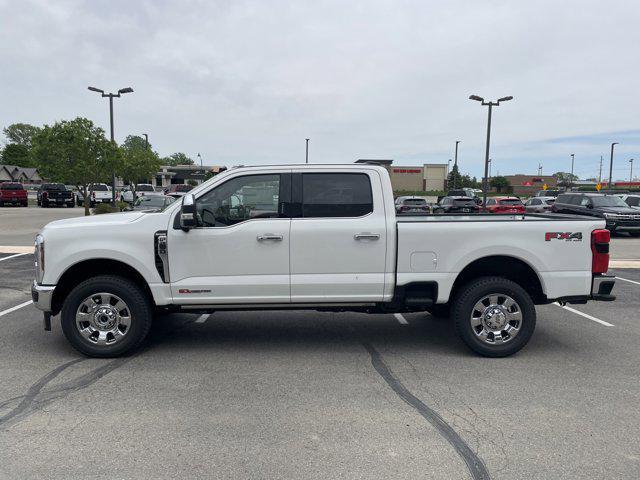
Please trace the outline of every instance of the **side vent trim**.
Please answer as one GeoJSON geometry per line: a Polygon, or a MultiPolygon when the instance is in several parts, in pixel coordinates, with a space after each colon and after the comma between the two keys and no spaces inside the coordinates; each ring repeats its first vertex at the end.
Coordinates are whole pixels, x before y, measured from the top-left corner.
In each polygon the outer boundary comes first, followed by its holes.
{"type": "Polygon", "coordinates": [[[167,230],[155,232],[154,239],[155,265],[159,275],[164,283],[169,283],[170,279],[169,271],[168,254],[167,230]]]}

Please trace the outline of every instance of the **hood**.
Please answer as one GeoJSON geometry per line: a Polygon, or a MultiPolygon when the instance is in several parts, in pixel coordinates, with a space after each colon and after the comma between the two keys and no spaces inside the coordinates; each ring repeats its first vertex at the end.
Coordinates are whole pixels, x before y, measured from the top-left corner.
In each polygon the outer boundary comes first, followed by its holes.
{"type": "Polygon", "coordinates": [[[69,228],[75,228],[85,226],[112,226],[130,223],[140,218],[146,214],[143,212],[120,212],[118,213],[111,213],[58,220],[48,223],[43,230],[69,228]]]}
{"type": "Polygon", "coordinates": [[[613,206],[611,207],[595,207],[594,210],[604,213],[627,214],[638,214],[638,210],[631,207],[619,207],[613,206]]]}

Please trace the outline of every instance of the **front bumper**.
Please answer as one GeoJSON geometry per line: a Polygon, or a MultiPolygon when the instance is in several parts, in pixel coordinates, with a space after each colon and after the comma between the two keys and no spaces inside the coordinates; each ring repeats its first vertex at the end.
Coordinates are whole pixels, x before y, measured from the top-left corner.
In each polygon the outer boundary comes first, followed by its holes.
{"type": "Polygon", "coordinates": [[[56,286],[47,286],[38,284],[34,279],[32,284],[31,291],[32,299],[35,306],[39,309],[45,312],[51,312],[52,308],[52,299],[55,287],[56,286]]]}

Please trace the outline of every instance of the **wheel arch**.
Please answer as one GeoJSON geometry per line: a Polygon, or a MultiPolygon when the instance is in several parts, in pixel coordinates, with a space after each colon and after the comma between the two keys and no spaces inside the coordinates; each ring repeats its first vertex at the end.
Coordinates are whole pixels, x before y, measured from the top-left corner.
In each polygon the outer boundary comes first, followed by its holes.
{"type": "Polygon", "coordinates": [[[450,295],[450,299],[454,297],[457,290],[471,280],[481,277],[488,276],[494,276],[506,278],[520,285],[532,298],[535,304],[547,303],[547,299],[544,291],[544,285],[540,277],[534,268],[528,263],[520,258],[508,255],[490,255],[473,261],[463,268],[456,278],[452,286],[450,295]]]}
{"type": "Polygon", "coordinates": [[[121,261],[108,258],[94,258],[80,261],[68,267],[60,277],[55,288],[52,300],[52,314],[55,315],[61,311],[64,300],[71,291],[79,284],[86,279],[100,275],[117,275],[128,279],[140,286],[147,296],[150,302],[154,305],[154,299],[150,288],[147,282],[141,273],[133,267],[121,261]]]}

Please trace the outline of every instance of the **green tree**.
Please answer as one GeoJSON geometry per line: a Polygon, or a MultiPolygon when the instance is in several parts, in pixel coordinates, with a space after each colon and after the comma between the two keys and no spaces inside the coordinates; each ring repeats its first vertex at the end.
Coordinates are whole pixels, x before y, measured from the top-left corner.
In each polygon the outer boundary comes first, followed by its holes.
{"type": "Polygon", "coordinates": [[[447,189],[450,190],[462,187],[462,178],[459,171],[458,167],[455,163],[449,174],[447,178],[447,189]]]}
{"type": "Polygon", "coordinates": [[[169,156],[162,158],[161,161],[162,165],[174,166],[181,165],[193,165],[194,163],[193,159],[192,159],[185,154],[181,152],[177,152],[169,156]]]}
{"type": "Polygon", "coordinates": [[[489,183],[490,187],[495,188],[498,193],[502,193],[503,191],[507,192],[510,186],[509,182],[506,177],[502,176],[496,176],[491,178],[489,183]]]}
{"type": "MultiPolygon", "coordinates": [[[[110,177],[110,173],[116,169],[119,155],[117,147],[114,143],[107,140],[103,130],[95,125],[88,119],[79,117],[73,120],[56,122],[53,126],[46,126],[34,136],[31,154],[43,177],[56,182],[75,185],[85,198],[88,198],[88,184],[105,181],[110,177]]],[[[84,201],[85,215],[90,215],[89,202],[84,201]]]]}
{"type": "Polygon", "coordinates": [[[120,161],[117,170],[118,174],[122,177],[125,182],[130,184],[135,198],[135,193],[136,183],[153,178],[160,168],[161,161],[157,153],[145,145],[145,141],[142,137],[129,135],[125,140],[120,148],[120,161]]]}
{"type": "Polygon", "coordinates": [[[24,123],[16,123],[4,128],[3,132],[7,139],[9,144],[15,144],[24,146],[31,148],[33,137],[39,133],[41,129],[38,127],[24,123]]]}
{"type": "Polygon", "coordinates": [[[557,172],[552,176],[556,177],[559,186],[565,187],[571,187],[572,183],[579,179],[579,177],[570,173],[564,172],[557,172]]]}
{"type": "Polygon", "coordinates": [[[1,152],[1,159],[0,163],[22,167],[30,167],[34,165],[30,156],[30,148],[24,145],[13,143],[8,143],[1,152]]]}

